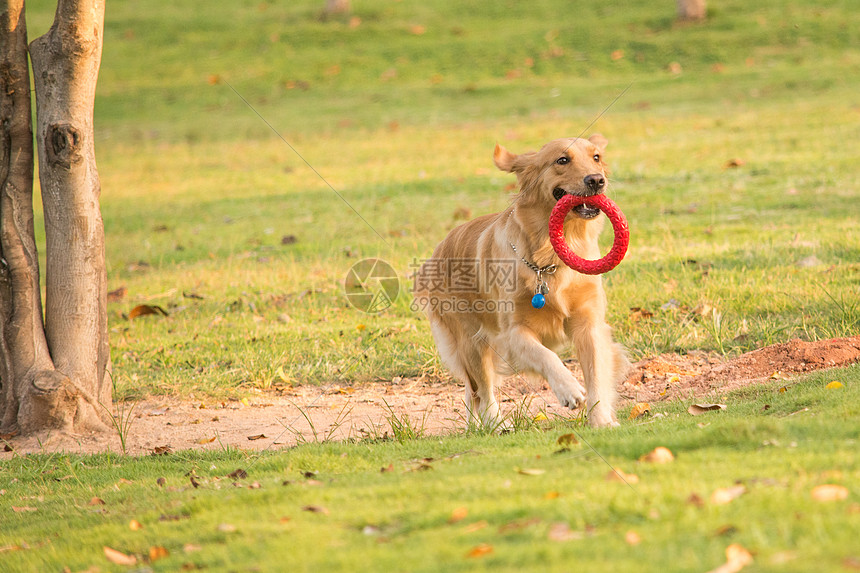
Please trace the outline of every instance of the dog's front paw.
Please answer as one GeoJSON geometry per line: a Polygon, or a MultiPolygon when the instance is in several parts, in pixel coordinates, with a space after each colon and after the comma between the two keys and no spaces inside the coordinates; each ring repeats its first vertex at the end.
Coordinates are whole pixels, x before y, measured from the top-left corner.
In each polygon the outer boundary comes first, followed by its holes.
{"type": "Polygon", "coordinates": [[[553,390],[559,402],[564,408],[575,409],[579,407],[584,403],[586,395],[585,390],[582,385],[575,380],[571,380],[558,383],[552,385],[553,390]]]}

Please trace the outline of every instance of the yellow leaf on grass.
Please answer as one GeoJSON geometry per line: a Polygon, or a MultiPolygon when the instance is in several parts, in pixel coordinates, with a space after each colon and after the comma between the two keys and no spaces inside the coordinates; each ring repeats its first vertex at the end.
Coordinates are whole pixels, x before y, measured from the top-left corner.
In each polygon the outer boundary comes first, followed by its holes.
{"type": "Polygon", "coordinates": [[[465,532],[470,533],[478,531],[485,528],[490,524],[485,520],[480,520],[480,521],[472,523],[466,526],[464,530],[465,532]]]}
{"type": "Polygon", "coordinates": [[[205,444],[214,442],[216,440],[217,436],[213,436],[210,438],[202,438],[198,440],[197,439],[197,444],[205,444]]]}
{"type": "Polygon", "coordinates": [[[727,562],[708,573],[736,573],[752,562],[753,558],[749,551],[739,544],[731,544],[726,549],[726,556],[727,562]]]}
{"type": "Polygon", "coordinates": [[[848,489],[840,485],[832,484],[825,484],[817,486],[812,490],[811,494],[814,500],[821,502],[839,501],[848,498],[848,489]]]}
{"type": "Polygon", "coordinates": [[[534,416],[533,420],[536,422],[545,421],[548,419],[545,413],[541,412],[540,412],[534,416]]]}
{"type": "Polygon", "coordinates": [[[169,552],[165,547],[161,546],[151,546],[148,552],[150,561],[152,562],[169,556],[169,552]]]}
{"type": "Polygon", "coordinates": [[[540,475],[545,473],[545,470],[541,469],[525,468],[516,468],[517,472],[523,475],[534,476],[540,475]]]}
{"type": "Polygon", "coordinates": [[[640,462],[654,463],[659,464],[668,463],[674,461],[674,456],[669,449],[661,446],[656,448],[655,449],[639,458],[640,462]]]}
{"type": "Polygon", "coordinates": [[[128,566],[135,565],[137,561],[136,557],[132,555],[128,555],[107,546],[103,546],[103,551],[106,558],[111,562],[118,565],[128,566]]]}
{"type": "Polygon", "coordinates": [[[477,545],[468,552],[467,557],[472,558],[477,558],[482,557],[493,552],[494,550],[492,546],[485,543],[477,545]]]}
{"type": "Polygon", "coordinates": [[[709,404],[694,404],[689,407],[687,411],[690,415],[696,416],[704,414],[711,411],[720,411],[725,409],[728,407],[724,404],[709,404]]]}
{"type": "Polygon", "coordinates": [[[650,403],[640,402],[635,405],[630,412],[629,419],[633,420],[644,416],[650,414],[650,403]]]}
{"type": "Polygon", "coordinates": [[[615,469],[609,471],[606,476],[606,481],[615,481],[624,482],[628,484],[635,484],[639,482],[638,476],[634,474],[628,474],[617,468],[613,468],[615,469]]]}
{"type": "Polygon", "coordinates": [[[726,488],[719,488],[712,493],[710,500],[713,505],[725,505],[747,492],[746,487],[742,485],[737,485],[726,488]]]}
{"type": "Polygon", "coordinates": [[[836,381],[832,381],[826,385],[825,388],[829,390],[842,388],[843,386],[842,382],[836,381]]]}
{"type": "Polygon", "coordinates": [[[129,523],[129,528],[133,531],[137,531],[143,528],[142,524],[139,521],[135,520],[131,520],[129,523]]]}
{"type": "Polygon", "coordinates": [[[625,533],[625,542],[630,545],[637,545],[641,542],[641,538],[637,532],[631,530],[625,533]]]}
{"type": "Polygon", "coordinates": [[[460,521],[466,518],[468,514],[468,508],[460,506],[462,507],[455,508],[452,512],[449,518],[448,523],[455,523],[460,521]]]}
{"type": "Polygon", "coordinates": [[[128,314],[128,319],[133,320],[140,317],[150,315],[155,315],[168,316],[168,313],[162,307],[155,305],[147,305],[139,305],[133,308],[128,314]]]}

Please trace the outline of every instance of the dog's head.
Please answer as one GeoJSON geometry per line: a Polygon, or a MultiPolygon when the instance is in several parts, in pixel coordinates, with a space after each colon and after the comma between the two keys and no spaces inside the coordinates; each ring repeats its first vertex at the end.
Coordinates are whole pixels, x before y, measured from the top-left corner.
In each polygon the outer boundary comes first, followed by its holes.
{"type": "MultiPolygon", "coordinates": [[[[606,189],[609,170],[604,160],[604,151],[608,142],[602,135],[596,134],[587,139],[574,138],[558,139],[546,144],[538,151],[516,155],[497,144],[494,153],[494,162],[499,169],[516,174],[520,189],[519,203],[524,206],[546,207],[548,212],[564,194],[590,196],[603,193],[606,189]]],[[[595,208],[580,204],[572,211],[582,219],[593,219],[601,212],[595,208]]]]}

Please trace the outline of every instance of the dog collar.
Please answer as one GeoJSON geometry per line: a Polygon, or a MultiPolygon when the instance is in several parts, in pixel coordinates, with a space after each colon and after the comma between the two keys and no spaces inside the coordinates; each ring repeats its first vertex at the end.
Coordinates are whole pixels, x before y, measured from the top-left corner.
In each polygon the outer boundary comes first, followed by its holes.
{"type": "MultiPolygon", "coordinates": [[[[546,301],[545,297],[549,292],[548,284],[543,275],[552,275],[556,270],[556,265],[552,264],[541,267],[520,255],[521,261],[531,270],[536,273],[536,283],[535,294],[532,298],[531,303],[534,308],[539,309],[545,306],[546,301]]],[[[510,242],[509,243],[515,254],[519,255],[516,246],[510,242]]]]}

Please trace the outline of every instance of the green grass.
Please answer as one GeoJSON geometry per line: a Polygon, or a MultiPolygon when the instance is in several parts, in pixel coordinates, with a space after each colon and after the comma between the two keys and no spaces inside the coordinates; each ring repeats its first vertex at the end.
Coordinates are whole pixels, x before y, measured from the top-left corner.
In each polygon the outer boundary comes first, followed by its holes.
{"type": "MultiPolygon", "coordinates": [[[[116,399],[134,400],[149,394],[220,398],[292,384],[329,385],[443,373],[425,319],[409,310],[408,275],[455,224],[454,211],[468,207],[474,216],[505,208],[512,178],[494,169],[490,155],[496,141],[519,153],[558,137],[600,131],[610,139],[612,195],[630,220],[633,242],[625,262],[605,277],[614,332],[635,356],[713,349],[729,355],[798,337],[808,339],[855,335],[860,331],[860,173],[855,160],[860,154],[860,14],[849,0],[712,2],[706,24],[677,25],[672,2],[569,5],[547,1],[470,3],[369,0],[354,3],[360,26],[350,27],[348,19],[319,20],[322,1],[272,2],[109,3],[96,108],[96,142],[106,231],[109,288],[128,287],[126,299],[108,305],[116,399]],[[349,267],[365,256],[388,260],[402,277],[401,293],[391,308],[373,316],[349,307],[341,287],[349,267]],[[170,314],[129,321],[124,317],[137,304],[157,304],[170,314]],[[343,196],[343,201],[258,117],[257,111],[343,196]],[[630,306],[654,311],[652,320],[631,320],[630,306]],[[720,313],[703,319],[691,311],[706,302],[720,313]]],[[[760,386],[729,396],[727,412],[692,419],[682,403],[661,406],[669,416],[601,432],[560,424],[539,428],[525,418],[513,434],[497,436],[479,432],[423,439],[421,421],[390,412],[399,434],[391,441],[309,444],[278,454],[180,452],[162,457],[41,455],[15,459],[0,466],[0,547],[26,545],[28,549],[0,553],[3,571],[114,569],[101,554],[102,544],[139,556],[162,544],[171,554],[151,567],[172,572],[186,563],[214,570],[565,570],[569,569],[707,571],[721,564],[726,545],[736,541],[754,552],[758,568],[790,571],[837,570],[852,551],[857,499],[856,424],[860,372],[857,367],[810,378],[782,393],[760,386]],[[728,506],[687,504],[691,492],[704,498],[740,479],[750,491],[728,506]],[[830,481],[850,488],[847,502],[812,503],[811,487],[830,481]],[[639,456],[659,444],[673,449],[677,462],[659,468],[636,463],[639,456]],[[640,478],[633,488],[604,481],[608,463],[640,478]],[[575,427],[584,444],[557,456],[555,439],[575,427]],[[555,521],[589,536],[559,543],[547,537],[555,521]],[[223,476],[241,466],[262,488],[236,488],[223,476]],[[494,552],[472,560],[465,555],[483,542],[494,552]],[[835,376],[847,385],[837,392],[822,389],[835,376]],[[458,506],[469,510],[464,521],[447,523],[458,506]],[[302,471],[316,471],[321,485],[308,485],[302,471]],[[623,541],[631,529],[643,538],[637,547],[623,541]],[[304,505],[323,505],[329,515],[303,512],[304,505]],[[542,469],[541,475],[520,475],[515,468],[542,469]],[[187,475],[193,469],[202,486],[194,490],[187,475]],[[427,457],[432,470],[412,472],[427,457]],[[96,495],[105,506],[86,505],[96,495]]],[[[54,9],[47,0],[27,4],[31,39],[48,28],[54,9]]]]}
{"type": "MultiPolygon", "coordinates": [[[[287,383],[319,384],[363,382],[442,371],[425,320],[409,309],[408,275],[454,225],[454,212],[465,206],[474,216],[506,207],[512,178],[494,169],[490,156],[496,141],[521,152],[560,136],[599,131],[609,137],[613,195],[631,222],[632,245],[624,264],[607,276],[611,325],[634,356],[702,349],[734,354],[795,337],[814,339],[857,334],[860,325],[860,236],[857,224],[860,60],[855,52],[860,18],[850,2],[721,2],[703,25],[675,25],[672,3],[560,8],[557,2],[498,3],[475,10],[453,2],[360,2],[354,7],[361,24],[353,29],[346,20],[319,20],[320,2],[183,3],[169,7],[149,1],[109,6],[96,110],[96,134],[107,242],[110,288],[129,287],[128,298],[109,307],[117,397],[135,398],[148,393],[221,397],[287,383]],[[366,316],[347,305],[341,284],[352,263],[369,256],[385,258],[402,276],[401,294],[389,311],[366,316]],[[224,82],[228,82],[344,197],[342,201],[224,82]],[[171,314],[128,322],[123,315],[139,303],[159,304],[171,314]],[[702,302],[719,309],[719,328],[689,315],[702,302]],[[641,306],[656,313],[652,320],[631,322],[627,309],[641,306]],[[738,169],[724,167],[732,158],[744,161],[738,169]],[[629,86],[628,91],[601,116],[600,112],[629,86]],[[679,310],[659,310],[675,299],[679,310]]],[[[48,26],[52,10],[46,1],[29,2],[31,38],[48,26]]]]}
{"type": "Polygon", "coordinates": [[[438,571],[525,570],[570,571],[570,564],[598,570],[707,571],[724,562],[724,547],[737,542],[753,552],[757,570],[801,571],[840,570],[843,560],[858,557],[855,540],[858,482],[856,419],[860,411],[860,366],[808,377],[780,393],[776,385],[755,386],[726,397],[727,411],[694,417],[685,413],[686,403],[659,404],[653,410],[666,416],[627,424],[615,430],[594,431],[575,424],[558,423],[502,436],[477,433],[419,439],[306,444],[281,453],[184,452],[152,457],[41,455],[16,458],[0,467],[3,503],[0,542],[4,571],[83,570],[94,565],[104,571],[128,570],[106,562],[101,546],[144,557],[152,546],[164,546],[171,555],[150,564],[152,571],[175,571],[184,567],[218,571],[438,571]],[[827,503],[812,500],[812,487],[824,484],[844,485],[849,491],[848,499],[827,503]],[[656,446],[670,447],[677,459],[668,465],[650,465],[636,460],[656,446]],[[709,501],[714,490],[743,483],[746,493],[725,506],[709,501]],[[579,538],[556,542],[549,533],[554,523],[565,523],[579,538]],[[634,485],[605,480],[611,466],[640,478],[634,485]],[[581,443],[562,451],[556,438],[574,430],[581,443]],[[490,545],[494,551],[482,557],[467,557],[480,544],[490,545]],[[642,543],[630,546],[624,539],[629,530],[639,535],[642,543]],[[823,388],[833,378],[846,384],[836,391],[823,388]],[[247,479],[226,477],[239,468],[247,470],[247,479]],[[462,520],[450,523],[458,507],[467,510],[462,520]],[[688,500],[693,493],[705,501],[701,508],[688,500]],[[322,507],[329,513],[303,511],[306,506],[322,507]],[[144,527],[135,531],[128,526],[133,518],[144,527]],[[93,496],[105,501],[104,505],[89,505],[93,496]],[[12,506],[36,511],[13,512],[12,506]],[[192,472],[200,487],[191,486],[192,472]]]}

